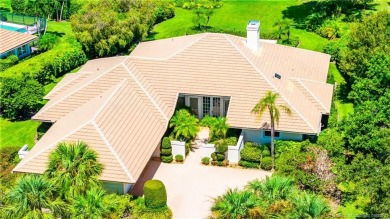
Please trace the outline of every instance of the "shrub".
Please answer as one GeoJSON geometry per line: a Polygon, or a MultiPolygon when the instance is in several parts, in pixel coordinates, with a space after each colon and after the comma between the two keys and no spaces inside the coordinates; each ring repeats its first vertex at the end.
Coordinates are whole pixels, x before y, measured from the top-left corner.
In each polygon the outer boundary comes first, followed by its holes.
{"type": "Polygon", "coordinates": [[[331,55],[331,61],[334,61],[339,62],[341,57],[340,54],[342,47],[342,45],[339,40],[332,40],[324,46],[323,51],[323,52],[328,54],[331,55]]]}
{"type": "Polygon", "coordinates": [[[60,77],[65,73],[76,68],[83,64],[87,61],[85,54],[82,49],[81,45],[73,38],[69,37],[62,38],[62,42],[52,49],[20,63],[19,64],[9,68],[2,73],[2,77],[11,77],[20,76],[26,74],[31,76],[36,79],[39,83],[44,84],[50,83],[53,77],[60,77]]]}
{"type": "Polygon", "coordinates": [[[49,50],[51,49],[58,43],[59,37],[53,34],[49,34],[49,33],[41,37],[38,42],[38,47],[40,52],[44,52],[49,50]]]}
{"type": "Polygon", "coordinates": [[[213,152],[211,155],[211,157],[213,161],[217,161],[217,153],[213,152]]]}
{"type": "Polygon", "coordinates": [[[215,143],[215,148],[217,151],[217,152],[221,153],[225,153],[228,149],[228,144],[226,140],[220,140],[215,143]]]}
{"type": "Polygon", "coordinates": [[[172,211],[167,206],[159,208],[150,208],[145,206],[145,202],[144,198],[138,198],[131,203],[132,210],[131,212],[132,214],[132,218],[143,219],[171,219],[173,215],[172,216],[172,211]]]}
{"type": "Polygon", "coordinates": [[[167,199],[167,195],[165,185],[159,180],[149,180],[145,182],[144,187],[144,191],[145,203],[146,207],[151,208],[161,208],[166,206],[167,199]]]}
{"type": "Polygon", "coordinates": [[[244,147],[255,147],[254,143],[252,142],[245,142],[244,147]]]}
{"type": "Polygon", "coordinates": [[[175,156],[175,158],[176,162],[180,162],[180,163],[184,161],[183,155],[178,154],[178,155],[175,156]]]}
{"type": "Polygon", "coordinates": [[[155,13],[155,24],[156,24],[171,18],[174,17],[175,13],[174,12],[174,7],[170,2],[164,1],[157,1],[157,5],[155,13]]]}
{"type": "Polygon", "coordinates": [[[239,165],[245,168],[259,168],[259,163],[251,162],[243,160],[240,160],[239,163],[239,165]]]}
{"type": "Polygon", "coordinates": [[[0,59],[0,72],[4,71],[8,68],[16,64],[19,60],[17,56],[15,55],[12,55],[8,56],[8,57],[4,59],[0,59]]]}
{"type": "Polygon", "coordinates": [[[225,160],[225,155],[220,153],[218,153],[216,154],[217,158],[217,161],[221,161],[225,160]]]}
{"type": "Polygon", "coordinates": [[[263,157],[269,157],[271,154],[269,150],[267,149],[263,150],[262,153],[263,157]]]}
{"type": "Polygon", "coordinates": [[[263,170],[271,170],[272,168],[272,158],[270,157],[266,157],[262,158],[260,166],[263,170]]]}
{"type": "Polygon", "coordinates": [[[202,164],[207,165],[209,165],[210,162],[210,158],[208,157],[203,157],[202,160],[202,164]]]}
{"type": "Polygon", "coordinates": [[[169,156],[161,156],[161,161],[164,163],[171,163],[173,160],[173,156],[171,155],[169,156]]]}
{"type": "Polygon", "coordinates": [[[261,155],[262,153],[260,149],[256,147],[252,147],[244,146],[240,153],[241,157],[241,159],[247,161],[260,163],[261,155]]]}
{"type": "Polygon", "coordinates": [[[12,119],[29,117],[33,113],[37,111],[41,106],[41,101],[44,95],[44,87],[35,80],[28,76],[22,76],[24,77],[2,78],[2,85],[0,88],[0,107],[2,115],[6,118],[12,119]]]}
{"type": "Polygon", "coordinates": [[[237,138],[235,137],[230,137],[224,140],[228,143],[226,144],[234,146],[237,144],[237,138]]]}
{"type": "Polygon", "coordinates": [[[164,137],[162,142],[162,146],[160,146],[164,149],[171,149],[171,142],[169,138],[168,137],[164,137]]]}
{"type": "Polygon", "coordinates": [[[161,156],[168,156],[172,155],[172,150],[170,149],[161,149],[161,154],[160,152],[161,156]]]}

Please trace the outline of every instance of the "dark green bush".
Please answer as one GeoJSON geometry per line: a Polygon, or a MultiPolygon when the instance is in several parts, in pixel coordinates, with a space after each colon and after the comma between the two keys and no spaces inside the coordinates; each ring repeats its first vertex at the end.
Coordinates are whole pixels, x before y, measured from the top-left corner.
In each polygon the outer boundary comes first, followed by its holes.
{"type": "Polygon", "coordinates": [[[165,185],[159,180],[149,180],[145,182],[144,187],[144,191],[145,203],[146,207],[151,208],[161,208],[166,206],[167,199],[167,195],[165,185]]]}
{"type": "Polygon", "coordinates": [[[226,140],[220,140],[215,143],[215,148],[217,152],[221,153],[225,153],[228,149],[228,144],[226,140]]]}
{"type": "Polygon", "coordinates": [[[207,165],[209,165],[210,162],[210,158],[208,157],[203,157],[202,160],[202,164],[207,165]]]}
{"type": "Polygon", "coordinates": [[[180,163],[184,161],[183,155],[181,155],[179,154],[175,156],[175,160],[176,162],[180,162],[180,163]]]}
{"type": "Polygon", "coordinates": [[[173,160],[173,156],[171,155],[169,156],[161,156],[161,161],[165,163],[171,163],[173,160]]]}
{"type": "Polygon", "coordinates": [[[216,154],[215,152],[211,154],[211,158],[213,161],[217,161],[217,152],[216,154]]]}
{"type": "Polygon", "coordinates": [[[1,75],[3,77],[11,77],[20,76],[24,74],[30,75],[42,84],[46,84],[52,81],[52,77],[60,77],[65,73],[78,67],[86,62],[87,60],[86,56],[81,46],[75,39],[70,37],[65,37],[67,38],[62,38],[62,42],[60,43],[52,49],[44,53],[38,55],[5,70],[1,75]]]}
{"type": "Polygon", "coordinates": [[[0,88],[0,107],[2,116],[9,119],[14,119],[27,118],[37,111],[41,106],[41,102],[44,95],[44,87],[35,80],[28,76],[24,76],[20,77],[2,78],[2,84],[0,88]]]}
{"type": "Polygon", "coordinates": [[[164,137],[162,143],[162,147],[161,145],[162,149],[171,149],[171,141],[168,137],[164,137]]]}
{"type": "Polygon", "coordinates": [[[263,157],[267,157],[271,156],[271,154],[269,150],[267,149],[266,149],[262,151],[262,155],[263,157]]]}
{"type": "Polygon", "coordinates": [[[155,13],[155,24],[156,24],[171,18],[174,17],[175,13],[174,12],[174,7],[170,2],[166,1],[156,1],[157,5],[155,13]]]}
{"type": "Polygon", "coordinates": [[[161,149],[161,156],[168,156],[172,155],[172,150],[170,149],[161,149]]]}
{"type": "Polygon", "coordinates": [[[261,155],[262,154],[261,149],[260,149],[256,147],[252,147],[244,146],[240,153],[241,157],[241,160],[243,160],[247,161],[260,163],[261,155]]]}
{"type": "Polygon", "coordinates": [[[40,52],[44,52],[49,50],[53,48],[58,42],[59,41],[59,37],[56,35],[48,33],[41,37],[38,42],[38,47],[40,52]]]}
{"type": "Polygon", "coordinates": [[[259,163],[251,162],[243,160],[240,160],[239,163],[239,165],[245,168],[254,168],[258,169],[259,167],[259,163]]]}
{"type": "Polygon", "coordinates": [[[225,155],[220,153],[218,153],[216,154],[217,158],[217,161],[221,161],[225,160],[225,155]]]}
{"type": "Polygon", "coordinates": [[[266,170],[271,170],[272,168],[272,158],[270,157],[264,157],[263,159],[262,157],[261,163],[260,165],[261,169],[266,170]]]}

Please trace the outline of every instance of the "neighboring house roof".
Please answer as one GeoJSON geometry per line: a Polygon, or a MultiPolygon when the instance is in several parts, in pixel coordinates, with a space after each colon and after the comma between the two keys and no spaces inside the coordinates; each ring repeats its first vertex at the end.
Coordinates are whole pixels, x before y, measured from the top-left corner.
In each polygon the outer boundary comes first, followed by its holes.
{"type": "Polygon", "coordinates": [[[46,97],[49,101],[32,119],[55,122],[52,127],[13,171],[42,173],[46,167],[48,153],[61,141],[86,141],[98,154],[100,160],[105,166],[101,180],[130,183],[135,182],[160,141],[173,114],[179,93],[190,94],[225,96],[231,96],[227,115],[228,122],[232,127],[257,129],[263,127],[263,123],[269,123],[269,116],[266,112],[259,122],[251,110],[268,89],[281,95],[276,103],[290,106],[293,114],[289,116],[282,112],[277,130],[313,134],[320,132],[321,116],[330,112],[333,86],[325,83],[327,75],[330,56],[322,53],[262,42],[256,53],[245,46],[245,38],[224,34],[207,33],[141,43],[128,57],[115,57],[89,61],[78,73],[67,75],[46,97]],[[281,79],[274,77],[275,73],[281,74],[281,79]]]}
{"type": "Polygon", "coordinates": [[[0,54],[10,51],[18,47],[26,44],[36,39],[37,37],[33,35],[22,33],[0,29],[0,54]]]}

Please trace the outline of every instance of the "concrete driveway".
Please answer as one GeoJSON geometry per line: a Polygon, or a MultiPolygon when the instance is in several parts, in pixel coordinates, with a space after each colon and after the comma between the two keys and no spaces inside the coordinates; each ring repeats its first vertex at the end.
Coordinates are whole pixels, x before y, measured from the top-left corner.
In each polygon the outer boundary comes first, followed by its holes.
{"type": "Polygon", "coordinates": [[[267,171],[232,168],[209,166],[205,166],[201,164],[201,154],[200,149],[195,149],[189,155],[183,164],[167,164],[152,160],[148,164],[139,180],[132,190],[132,194],[137,195],[142,195],[142,191],[144,182],[149,179],[160,179],[166,186],[168,198],[168,206],[172,209],[174,218],[182,219],[193,218],[199,219],[206,218],[210,214],[210,210],[212,203],[212,198],[223,194],[229,188],[242,188],[249,181],[256,179],[265,179],[266,175],[270,177],[271,173],[267,171]]]}

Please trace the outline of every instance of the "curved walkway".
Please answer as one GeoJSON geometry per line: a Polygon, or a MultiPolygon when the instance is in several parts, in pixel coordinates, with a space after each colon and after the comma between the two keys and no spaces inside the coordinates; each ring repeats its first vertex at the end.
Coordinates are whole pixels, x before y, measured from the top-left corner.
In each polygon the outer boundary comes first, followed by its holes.
{"type": "Polygon", "coordinates": [[[227,188],[242,188],[249,181],[256,179],[265,179],[266,176],[270,176],[271,172],[250,169],[230,168],[211,166],[205,166],[201,164],[201,150],[194,148],[183,164],[169,164],[161,163],[152,159],[148,164],[141,176],[141,180],[133,187],[132,194],[138,195],[142,195],[142,189],[145,181],[152,178],[162,180],[166,186],[168,197],[168,206],[172,209],[174,218],[183,219],[197,218],[195,219],[205,218],[209,215],[212,202],[212,198],[223,194],[227,188]]]}

